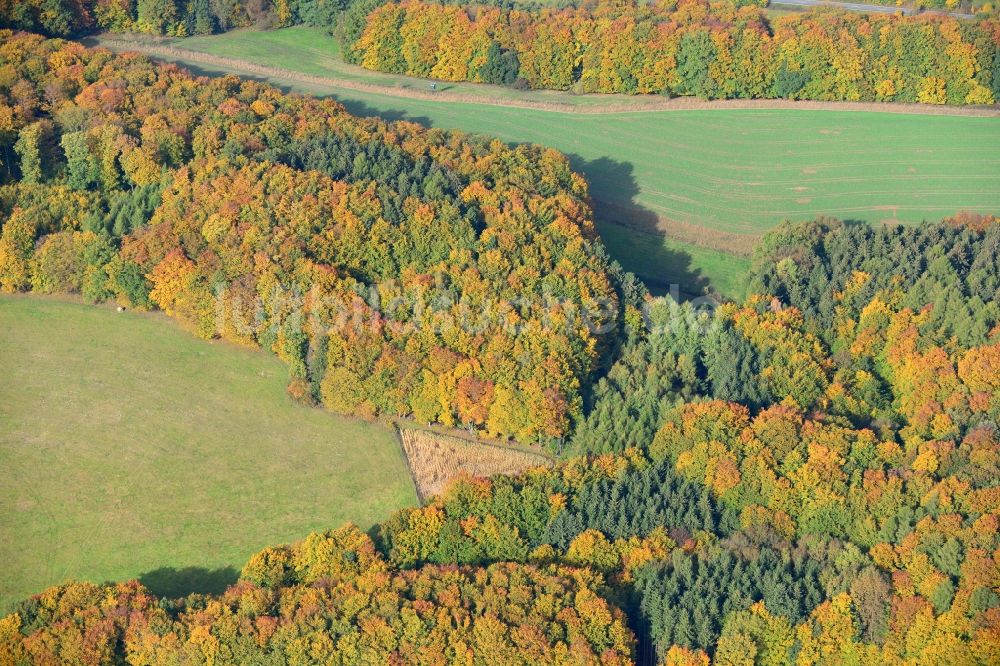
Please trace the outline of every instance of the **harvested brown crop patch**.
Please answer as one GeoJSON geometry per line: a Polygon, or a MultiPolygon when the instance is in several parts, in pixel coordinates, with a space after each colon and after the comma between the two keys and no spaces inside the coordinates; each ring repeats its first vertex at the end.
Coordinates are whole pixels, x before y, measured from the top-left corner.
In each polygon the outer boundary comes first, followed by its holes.
{"type": "Polygon", "coordinates": [[[399,435],[419,496],[423,499],[441,492],[455,479],[461,476],[487,477],[497,475],[513,475],[534,467],[551,465],[552,460],[547,456],[512,447],[469,440],[426,430],[399,427],[399,435]]]}

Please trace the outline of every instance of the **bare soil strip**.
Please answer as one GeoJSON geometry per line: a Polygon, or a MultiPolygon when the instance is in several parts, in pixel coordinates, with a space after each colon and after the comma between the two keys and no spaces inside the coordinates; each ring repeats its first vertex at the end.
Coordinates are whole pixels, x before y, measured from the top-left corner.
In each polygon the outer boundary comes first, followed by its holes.
{"type": "Polygon", "coordinates": [[[1000,117],[1000,105],[984,106],[941,106],[917,104],[804,101],[780,100],[701,100],[694,98],[657,99],[650,96],[636,96],[636,102],[631,102],[584,106],[570,103],[552,102],[537,102],[464,94],[456,94],[443,91],[430,92],[343,80],[338,78],[310,75],[288,69],[265,66],[246,60],[213,55],[186,49],[149,43],[144,40],[101,36],[95,42],[116,52],[134,51],[150,56],[235,70],[274,79],[315,86],[321,86],[396,97],[441,102],[480,104],[565,113],[596,115],[603,114],[672,111],[751,109],[764,110],[870,111],[907,114],[1000,117]]]}

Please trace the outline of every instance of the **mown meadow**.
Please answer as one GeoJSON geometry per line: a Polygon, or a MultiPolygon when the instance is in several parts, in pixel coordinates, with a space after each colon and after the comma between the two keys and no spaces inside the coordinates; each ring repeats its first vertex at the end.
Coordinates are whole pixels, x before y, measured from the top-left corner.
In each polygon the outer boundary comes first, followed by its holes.
{"type": "Polygon", "coordinates": [[[351,420],[294,403],[285,393],[287,371],[277,358],[226,343],[197,340],[161,314],[121,312],[62,299],[0,296],[0,367],[5,368],[0,390],[0,465],[5,471],[0,506],[4,518],[0,551],[0,609],[64,579],[108,580],[137,577],[165,595],[218,591],[235,579],[236,571],[250,554],[268,544],[349,520],[366,527],[417,501],[395,435],[388,427],[351,420]]]}

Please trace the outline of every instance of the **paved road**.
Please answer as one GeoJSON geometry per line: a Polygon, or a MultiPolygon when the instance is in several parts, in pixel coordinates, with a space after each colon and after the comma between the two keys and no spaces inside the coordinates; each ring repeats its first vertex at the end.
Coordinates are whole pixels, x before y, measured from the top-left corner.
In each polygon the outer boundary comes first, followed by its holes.
{"type": "Polygon", "coordinates": [[[839,2],[827,0],[772,0],[771,5],[812,7],[817,6],[829,6],[838,7],[849,11],[893,14],[897,12],[910,15],[923,13],[945,15],[957,18],[972,19],[975,15],[953,12],[947,12],[931,10],[924,10],[908,7],[903,7],[857,3],[839,2]]]}

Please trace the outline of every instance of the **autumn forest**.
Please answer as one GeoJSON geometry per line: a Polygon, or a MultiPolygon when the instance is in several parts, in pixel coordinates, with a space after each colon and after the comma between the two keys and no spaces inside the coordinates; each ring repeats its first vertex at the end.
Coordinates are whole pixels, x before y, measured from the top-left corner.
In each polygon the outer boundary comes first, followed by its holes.
{"type": "Polygon", "coordinates": [[[1000,98],[1000,23],[818,10],[771,19],[757,4],[701,1],[478,7],[407,0],[401,3],[237,2],[0,2],[0,166],[0,291],[166,315],[194,337],[274,355],[287,373],[285,400],[337,418],[450,432],[551,463],[487,478],[462,473],[437,493],[366,526],[333,524],[288,543],[258,547],[223,589],[168,596],[137,580],[63,582],[16,602],[0,622],[0,664],[661,664],[665,665],[1000,664],[1000,218],[957,210],[917,226],[825,219],[781,221],[754,245],[745,299],[658,297],[608,253],[598,232],[588,184],[560,151],[396,120],[354,116],[340,103],[233,76],[196,76],[182,67],[63,39],[91,29],[182,34],[300,23],[328,26],[348,42],[346,58],[365,68],[439,80],[592,93],[991,105],[1000,98]]]}

